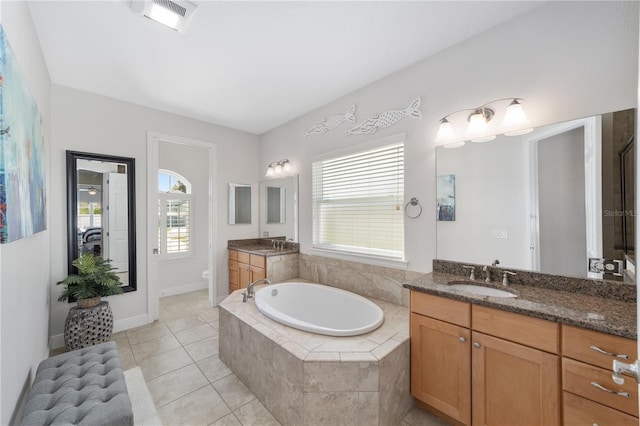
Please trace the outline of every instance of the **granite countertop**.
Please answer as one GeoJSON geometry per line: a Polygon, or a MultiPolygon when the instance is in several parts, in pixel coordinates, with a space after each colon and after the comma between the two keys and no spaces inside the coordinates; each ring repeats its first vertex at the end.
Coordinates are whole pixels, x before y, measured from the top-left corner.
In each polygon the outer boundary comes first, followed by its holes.
{"type": "Polygon", "coordinates": [[[284,237],[273,237],[275,238],[263,239],[255,239],[233,240],[228,240],[228,249],[231,249],[256,255],[267,256],[274,256],[294,254],[299,253],[299,244],[291,241],[285,241],[284,237]],[[285,247],[282,248],[273,248],[273,241],[277,241],[285,247]]]}
{"type": "Polygon", "coordinates": [[[267,256],[274,256],[294,254],[300,253],[298,249],[274,249],[270,247],[260,246],[249,246],[247,247],[228,247],[231,249],[256,255],[267,256]]]}
{"type": "Polygon", "coordinates": [[[500,283],[486,284],[481,280],[471,281],[467,278],[462,276],[438,272],[432,272],[405,284],[404,287],[412,290],[445,297],[471,303],[580,327],[637,340],[636,303],[627,302],[611,298],[606,298],[573,292],[538,287],[530,285],[511,284],[505,288],[500,283]],[[505,298],[482,296],[450,288],[447,283],[454,281],[483,286],[490,286],[518,294],[518,298],[505,298]]]}

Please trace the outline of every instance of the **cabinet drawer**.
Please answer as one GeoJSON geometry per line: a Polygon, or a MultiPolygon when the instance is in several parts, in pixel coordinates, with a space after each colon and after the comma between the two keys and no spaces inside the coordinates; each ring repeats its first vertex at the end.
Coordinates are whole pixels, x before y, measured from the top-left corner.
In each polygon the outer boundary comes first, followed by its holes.
{"type": "Polygon", "coordinates": [[[261,255],[257,255],[251,254],[250,257],[250,265],[260,268],[264,269],[266,264],[266,257],[261,255]]]}
{"type": "Polygon", "coordinates": [[[629,361],[624,362],[633,362],[637,357],[637,350],[636,341],[621,337],[575,327],[563,325],[562,330],[562,350],[563,356],[571,358],[601,367],[607,369],[611,369],[613,360],[616,359],[622,360],[623,359],[610,355],[604,354],[590,347],[594,346],[606,352],[613,354],[624,354],[629,356],[629,361]]]}
{"type": "Polygon", "coordinates": [[[638,416],[638,387],[636,381],[630,378],[626,378],[624,385],[618,385],[613,382],[611,376],[611,371],[566,358],[563,358],[563,364],[562,373],[564,390],[621,411],[634,416],[638,416]],[[627,392],[629,397],[620,396],[613,393],[607,392],[596,387],[591,383],[596,383],[610,390],[617,392],[627,392]]]}
{"type": "Polygon", "coordinates": [[[472,308],[472,329],[478,331],[501,338],[552,353],[559,354],[559,325],[556,323],[509,312],[473,305],[472,308]]]}
{"type": "Polygon", "coordinates": [[[237,252],[237,259],[239,262],[249,264],[250,262],[250,254],[245,252],[237,252]]]}
{"type": "Polygon", "coordinates": [[[564,391],[564,411],[564,426],[570,426],[599,425],[603,426],[607,425],[624,426],[638,426],[638,418],[632,416],[570,393],[564,391]]]}
{"type": "Polygon", "coordinates": [[[238,258],[238,252],[235,250],[229,250],[229,259],[232,260],[237,260],[238,258]]]}
{"type": "Polygon", "coordinates": [[[419,292],[411,291],[411,311],[416,313],[441,320],[450,323],[469,328],[470,326],[470,303],[463,302],[419,292]]]}

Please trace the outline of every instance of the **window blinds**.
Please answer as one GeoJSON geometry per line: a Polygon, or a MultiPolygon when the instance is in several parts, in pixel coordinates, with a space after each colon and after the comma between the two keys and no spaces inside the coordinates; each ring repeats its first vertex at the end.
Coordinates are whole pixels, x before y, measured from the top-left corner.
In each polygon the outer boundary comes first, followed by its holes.
{"type": "Polygon", "coordinates": [[[314,162],[312,170],[313,176],[313,247],[331,250],[402,259],[404,254],[404,143],[398,142],[335,158],[314,162]]]}

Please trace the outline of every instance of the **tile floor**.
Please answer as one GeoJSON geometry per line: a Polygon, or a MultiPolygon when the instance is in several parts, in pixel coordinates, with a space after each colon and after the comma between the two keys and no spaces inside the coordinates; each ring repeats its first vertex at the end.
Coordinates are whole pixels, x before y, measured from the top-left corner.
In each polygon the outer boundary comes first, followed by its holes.
{"type": "MultiPolygon", "coordinates": [[[[280,424],[249,390],[218,358],[218,307],[208,307],[207,290],[202,290],[160,299],[160,320],[152,324],[114,334],[113,338],[117,343],[124,369],[140,367],[164,426],[181,425],[221,425],[267,426],[280,424]]],[[[446,426],[446,423],[415,406],[403,420],[400,426],[446,426]]]]}

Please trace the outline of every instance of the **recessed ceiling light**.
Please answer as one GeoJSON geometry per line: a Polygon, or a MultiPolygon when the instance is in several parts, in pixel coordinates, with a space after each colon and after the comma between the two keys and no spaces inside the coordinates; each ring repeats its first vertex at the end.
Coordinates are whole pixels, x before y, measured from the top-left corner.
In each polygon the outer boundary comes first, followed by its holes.
{"type": "Polygon", "coordinates": [[[132,10],[146,17],[173,29],[183,33],[185,32],[197,7],[197,5],[185,0],[161,0],[141,1],[131,0],[131,6],[132,10]]]}

